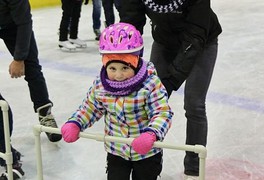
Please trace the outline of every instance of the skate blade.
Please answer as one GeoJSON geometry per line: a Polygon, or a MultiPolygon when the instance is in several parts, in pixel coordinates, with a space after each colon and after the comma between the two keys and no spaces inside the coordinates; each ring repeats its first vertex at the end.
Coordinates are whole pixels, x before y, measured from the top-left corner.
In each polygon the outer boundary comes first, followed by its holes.
{"type": "Polygon", "coordinates": [[[87,45],[82,45],[74,44],[73,45],[77,47],[75,48],[87,48],[87,45]]]}
{"type": "Polygon", "coordinates": [[[67,48],[63,46],[59,45],[59,48],[63,51],[73,52],[76,51],[77,48],[67,48]]]}

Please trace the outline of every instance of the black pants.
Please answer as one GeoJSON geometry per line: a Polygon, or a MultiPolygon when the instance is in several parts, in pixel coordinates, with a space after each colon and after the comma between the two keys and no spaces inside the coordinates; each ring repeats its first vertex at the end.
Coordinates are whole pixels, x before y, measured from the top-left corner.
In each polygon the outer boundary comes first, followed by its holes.
{"type": "MultiPolygon", "coordinates": [[[[25,79],[28,83],[30,94],[31,99],[34,105],[34,107],[35,113],[37,108],[51,102],[49,98],[48,92],[45,79],[42,72],[42,68],[40,64],[39,63],[38,55],[38,51],[33,31],[31,36],[30,43],[30,48],[28,56],[26,60],[24,61],[25,65],[25,79]]],[[[17,29],[16,26],[12,26],[12,28],[9,28],[0,30],[0,37],[4,42],[9,51],[13,56],[14,54],[16,42],[17,29]]],[[[15,87],[14,88],[15,92],[20,90],[15,87]]]]}
{"type": "Polygon", "coordinates": [[[70,38],[72,39],[76,39],[78,36],[78,31],[79,21],[81,14],[81,12],[82,0],[61,0],[62,4],[62,11],[63,9],[62,16],[60,26],[60,33],[59,40],[62,41],[66,41],[68,38],[68,33],[70,34],[70,38]]]}
{"type": "Polygon", "coordinates": [[[110,25],[115,23],[115,19],[114,8],[114,5],[118,12],[119,12],[121,8],[121,4],[120,0],[102,0],[102,3],[104,11],[106,22],[106,26],[108,27],[110,25]]]}
{"type": "Polygon", "coordinates": [[[128,180],[130,179],[131,171],[132,173],[132,180],[156,180],[159,175],[160,175],[162,168],[162,153],[159,153],[149,158],[143,159],[145,160],[135,161],[129,161],[122,158],[118,156],[113,155],[109,153],[108,152],[107,159],[107,179],[110,180],[128,180]]]}
{"type": "MultiPolygon", "coordinates": [[[[206,146],[207,142],[207,120],[205,102],[207,93],[213,72],[214,67],[216,59],[218,46],[216,38],[215,40],[207,44],[203,52],[199,55],[195,61],[195,64],[190,74],[186,80],[184,91],[184,108],[186,112],[185,115],[187,119],[186,140],[186,144],[193,145],[198,144],[206,146]]],[[[177,50],[170,51],[166,48],[160,44],[154,42],[152,46],[151,56],[151,60],[154,64],[161,79],[169,94],[170,95],[173,90],[173,85],[170,84],[169,81],[164,81],[163,76],[168,73],[167,69],[171,64],[172,60],[177,56],[177,50]]],[[[192,175],[199,175],[199,159],[197,154],[191,152],[187,152],[184,160],[185,170],[185,174],[192,175]]]]}
{"type": "MultiPolygon", "coordinates": [[[[4,131],[4,127],[3,114],[1,108],[0,109],[0,152],[4,153],[5,151],[5,146],[4,131]]],[[[13,125],[13,120],[12,111],[9,105],[8,114],[9,122],[9,126],[10,136],[12,135],[13,125]]],[[[17,163],[17,156],[15,156],[15,151],[11,146],[11,150],[13,155],[13,165],[16,161],[17,163]]],[[[1,158],[0,159],[0,166],[4,166],[5,165],[5,161],[1,158]]],[[[0,100],[5,100],[2,96],[0,93],[0,100]]]]}

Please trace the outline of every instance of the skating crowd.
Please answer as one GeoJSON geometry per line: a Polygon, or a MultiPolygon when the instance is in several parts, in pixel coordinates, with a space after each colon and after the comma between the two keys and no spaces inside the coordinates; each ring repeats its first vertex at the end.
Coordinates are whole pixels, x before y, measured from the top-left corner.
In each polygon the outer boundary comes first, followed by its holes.
{"type": "MultiPolygon", "coordinates": [[[[177,91],[184,84],[184,105],[186,120],[186,144],[193,145],[197,144],[207,146],[207,119],[205,101],[217,57],[218,41],[218,36],[223,31],[216,15],[210,5],[210,0],[91,0],[61,0],[62,17],[58,29],[59,40],[58,45],[62,50],[74,51],[78,48],[87,48],[86,42],[78,37],[78,29],[82,6],[88,4],[93,6],[92,15],[92,27],[95,36],[94,40],[99,42],[99,52],[102,57],[102,68],[78,108],[64,124],[58,126],[51,111],[53,103],[50,99],[46,82],[38,56],[38,50],[32,26],[32,18],[29,0],[0,0],[0,36],[13,58],[9,66],[9,73],[11,78],[24,78],[28,85],[34,112],[38,114],[38,120],[41,125],[61,129],[61,134],[46,133],[50,142],[58,142],[62,139],[69,144],[79,140],[79,133],[91,127],[100,119],[104,119],[105,127],[104,132],[106,136],[111,136],[127,138],[134,138],[131,145],[112,142],[105,142],[105,149],[107,153],[106,166],[106,179],[111,180],[154,180],[161,178],[163,149],[152,146],[157,141],[163,141],[172,124],[173,112],[168,102],[173,91],[177,91]],[[143,60],[144,46],[142,35],[147,18],[150,18],[153,41],[149,60],[143,60]],[[101,10],[103,6],[105,18],[104,26],[101,33],[101,10]],[[115,11],[120,16],[115,18],[115,11]]],[[[184,159],[184,180],[199,180],[199,156],[192,152],[186,152],[184,159]]],[[[24,178],[26,174],[22,168],[21,153],[11,145],[11,149],[13,157],[13,180],[24,178]]],[[[3,114],[0,110],[0,152],[5,153],[5,144],[3,122],[3,114]]],[[[11,136],[13,129],[13,113],[9,104],[8,116],[11,136]]],[[[8,180],[8,175],[6,171],[0,176],[0,180],[8,180]]],[[[6,167],[5,159],[0,158],[0,165],[6,167]]],[[[2,94],[0,92],[0,100],[5,100],[2,94]]]]}
{"type": "MultiPolygon", "coordinates": [[[[82,4],[87,5],[89,2],[89,0],[81,1],[83,0],[61,0],[62,4],[62,16],[59,29],[59,44],[58,42],[59,47],[65,50],[73,51],[79,48],[86,48],[86,44],[85,41],[78,38],[78,33],[79,21],[81,16],[81,12],[82,4]]],[[[115,23],[115,14],[114,5],[116,8],[117,12],[120,12],[121,0],[92,0],[93,9],[92,14],[92,19],[93,25],[92,25],[95,36],[95,40],[99,41],[101,33],[101,7],[103,6],[105,17],[104,26],[107,27],[115,23]]]]}

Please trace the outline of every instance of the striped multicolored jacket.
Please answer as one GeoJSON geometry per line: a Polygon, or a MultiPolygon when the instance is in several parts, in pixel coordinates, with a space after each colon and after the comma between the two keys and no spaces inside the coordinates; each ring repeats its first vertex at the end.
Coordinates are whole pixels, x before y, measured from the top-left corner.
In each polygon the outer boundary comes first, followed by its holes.
{"type": "MultiPolygon", "coordinates": [[[[171,125],[173,113],[168,103],[167,93],[165,89],[157,75],[154,65],[149,61],[147,66],[148,72],[148,76],[139,90],[134,92],[127,96],[114,96],[105,91],[99,77],[94,82],[87,93],[87,95],[78,109],[68,121],[76,121],[84,131],[88,127],[90,127],[104,116],[105,126],[105,135],[118,137],[131,138],[137,137],[143,132],[150,130],[155,132],[159,140],[162,141],[171,125]]],[[[141,155],[137,153],[127,144],[109,142],[105,142],[105,147],[106,151],[112,154],[117,155],[127,160],[137,161],[155,155],[162,150],[158,148],[153,148],[145,155],[141,155]]]]}

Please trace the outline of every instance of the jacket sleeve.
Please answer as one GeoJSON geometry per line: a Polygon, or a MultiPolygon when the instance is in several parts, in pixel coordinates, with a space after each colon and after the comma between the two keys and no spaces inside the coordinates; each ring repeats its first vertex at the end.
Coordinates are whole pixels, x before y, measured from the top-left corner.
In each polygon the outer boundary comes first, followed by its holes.
{"type": "Polygon", "coordinates": [[[151,87],[152,86],[153,88],[151,89],[146,101],[146,110],[148,114],[150,121],[148,127],[143,131],[150,131],[155,132],[156,135],[158,140],[162,141],[165,137],[168,131],[171,126],[173,113],[168,103],[168,98],[167,93],[165,88],[162,84],[160,80],[157,76],[153,76],[152,83],[151,87]]]}
{"type": "Polygon", "coordinates": [[[210,23],[211,8],[210,7],[210,0],[189,0],[185,10],[186,15],[185,20],[185,27],[181,34],[180,33],[180,38],[181,46],[179,47],[177,55],[173,61],[173,66],[168,68],[168,70],[172,76],[174,84],[174,90],[177,90],[186,79],[189,75],[196,61],[197,57],[202,51],[207,40],[210,23]]]}
{"type": "Polygon", "coordinates": [[[185,30],[186,32],[194,37],[198,38],[204,43],[206,42],[209,31],[210,25],[211,13],[210,0],[190,0],[188,5],[187,6],[187,15],[185,19],[186,25],[185,30]]]}
{"type": "Polygon", "coordinates": [[[95,80],[93,85],[89,90],[81,105],[79,107],[68,120],[69,121],[74,121],[79,124],[79,128],[80,126],[82,131],[86,129],[88,127],[90,127],[103,116],[104,112],[104,109],[101,103],[97,101],[97,100],[95,96],[96,93],[95,92],[98,87],[98,80],[95,80]]]}
{"type": "Polygon", "coordinates": [[[17,60],[26,60],[27,57],[29,52],[31,36],[32,34],[32,21],[31,17],[30,6],[28,0],[10,0],[8,5],[9,7],[12,18],[17,27],[16,46],[15,44],[14,59],[17,60]]]}
{"type": "Polygon", "coordinates": [[[142,0],[121,0],[121,4],[120,17],[120,22],[124,22],[129,23],[133,25],[139,30],[141,34],[143,34],[143,30],[146,23],[146,14],[145,16],[146,11],[144,3],[143,4],[142,0]]]}

